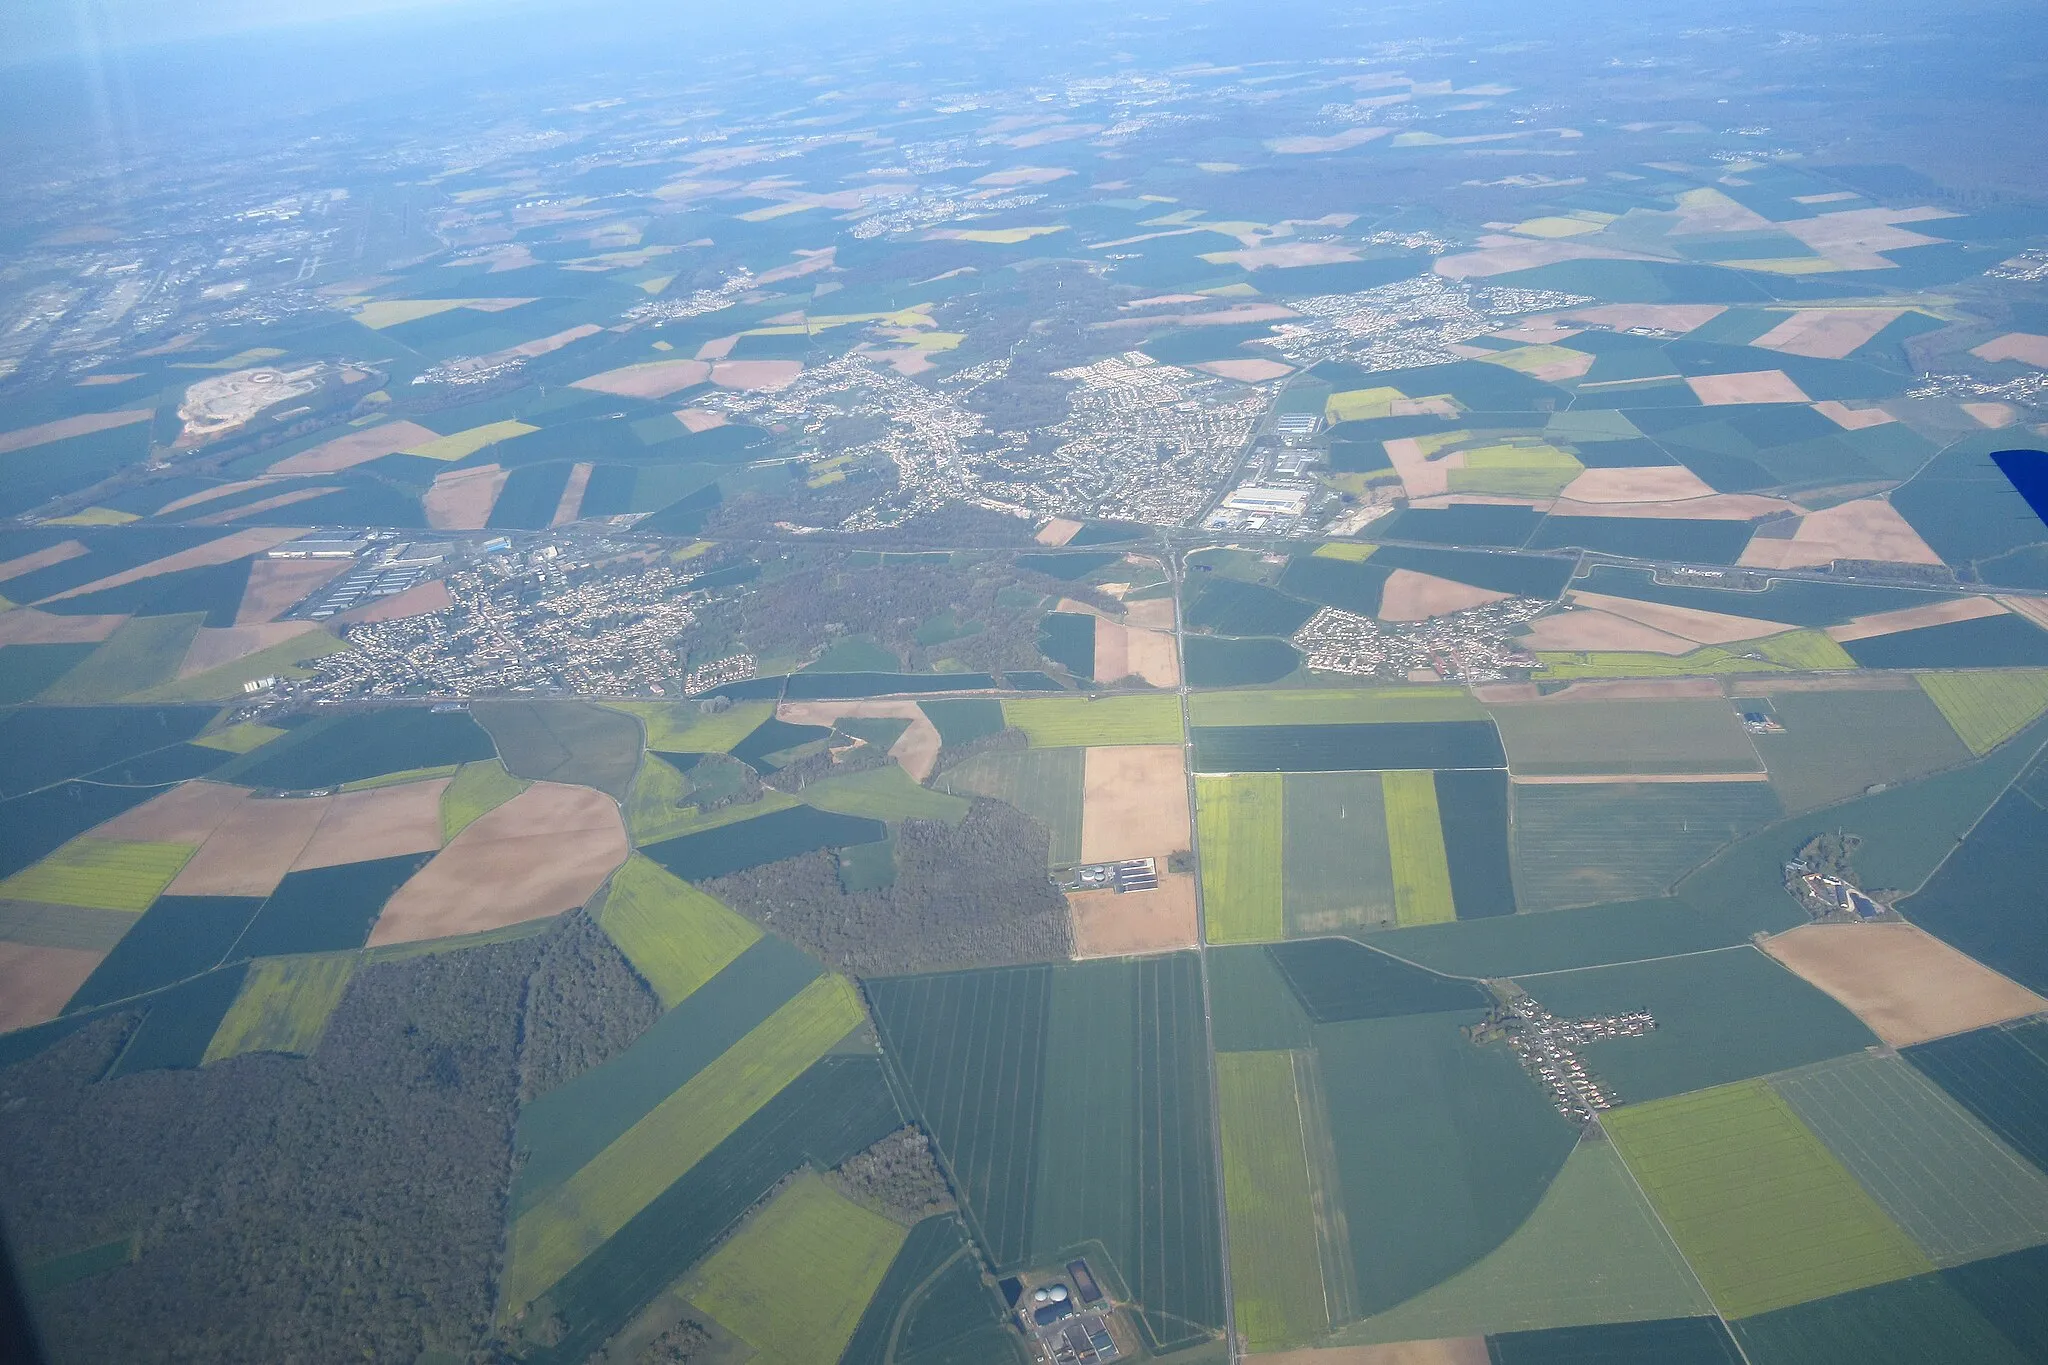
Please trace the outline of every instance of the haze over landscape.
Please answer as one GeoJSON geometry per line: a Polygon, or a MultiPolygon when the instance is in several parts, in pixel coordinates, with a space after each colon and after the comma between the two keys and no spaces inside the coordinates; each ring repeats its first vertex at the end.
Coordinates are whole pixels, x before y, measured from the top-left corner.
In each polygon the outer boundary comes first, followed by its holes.
{"type": "Polygon", "coordinates": [[[348,0],[298,7],[30,0],[0,17],[0,1223],[48,1360],[763,1365],[1578,1365],[2021,1365],[2048,1350],[2048,529],[2013,485],[2048,462],[2048,15],[2017,5],[958,5],[678,7],[348,0]]]}

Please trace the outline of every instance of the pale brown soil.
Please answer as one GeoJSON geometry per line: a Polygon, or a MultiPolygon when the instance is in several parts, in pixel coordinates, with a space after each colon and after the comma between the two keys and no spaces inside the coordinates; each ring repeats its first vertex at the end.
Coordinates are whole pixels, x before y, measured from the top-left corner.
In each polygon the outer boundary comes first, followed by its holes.
{"type": "Polygon", "coordinates": [[[421,502],[430,527],[443,530],[475,530],[484,528],[492,509],[509,476],[508,471],[494,463],[448,472],[437,476],[421,502]]]}
{"type": "Polygon", "coordinates": [[[86,546],[75,540],[67,540],[15,558],[0,562],[0,582],[66,561],[87,553],[86,546]]]}
{"type": "Polygon", "coordinates": [[[1675,234],[1701,234],[1768,230],[1772,225],[1767,218],[1717,190],[1695,191],[1680,202],[1671,231],[1675,234]]]}
{"type": "Polygon", "coordinates": [[[1745,773],[1691,774],[1619,774],[1535,775],[1515,774],[1511,779],[1515,785],[1591,785],[1621,782],[1643,784],[1728,783],[1768,782],[1770,776],[1765,772],[1745,773]]]}
{"type": "Polygon", "coordinates": [[[1082,528],[1082,522],[1066,518],[1055,517],[1037,531],[1034,538],[1038,544],[1050,547],[1058,547],[1066,545],[1082,528]]]}
{"type": "Polygon", "coordinates": [[[1260,1365],[1488,1365],[1488,1352],[1483,1336],[1330,1348],[1311,1348],[1259,1354],[1256,1358],[1260,1365]]]}
{"type": "Polygon", "coordinates": [[[1880,407],[1850,408],[1840,401],[1826,400],[1813,404],[1814,410],[1847,430],[1856,430],[1888,424],[1898,419],[1880,407]]]}
{"type": "Polygon", "coordinates": [[[1177,745],[1095,747],[1085,750],[1082,860],[1089,862],[1149,856],[1159,857],[1192,846],[1183,749],[1177,745]]]}
{"type": "Polygon", "coordinates": [[[2011,596],[2001,596],[1995,599],[2011,610],[2025,617],[2044,630],[2048,630],[2048,599],[2037,597],[2011,596]]]}
{"type": "Polygon", "coordinates": [[[542,781],[472,823],[391,897],[370,936],[370,945],[410,942],[479,932],[555,915],[584,904],[626,858],[630,847],[617,805],[595,790],[542,781]]]}
{"type": "Polygon", "coordinates": [[[1198,928],[1194,879],[1190,874],[1162,873],[1157,890],[1119,893],[1110,889],[1067,893],[1076,958],[1093,958],[1154,953],[1196,947],[1198,928]]]}
{"type": "Polygon", "coordinates": [[[351,566],[351,560],[295,560],[259,558],[252,563],[248,585],[236,616],[237,626],[271,621],[351,566]]]}
{"type": "Polygon", "coordinates": [[[1174,636],[1166,632],[1125,627],[1129,673],[1156,687],[1170,689],[1179,687],[1181,679],[1174,636]]]}
{"type": "Polygon", "coordinates": [[[1756,346],[1809,357],[1837,359],[1844,358],[1871,339],[1907,310],[1901,309],[1822,308],[1798,310],[1777,326],[1749,344],[1756,346]]]}
{"type": "Polygon", "coordinates": [[[92,375],[78,381],[76,387],[97,387],[117,385],[141,377],[139,373],[108,373],[92,375]]]}
{"type": "Polygon", "coordinates": [[[1575,681],[1541,699],[1547,703],[1568,704],[1587,701],[1644,700],[1723,696],[1723,689],[1719,678],[1658,678],[1654,679],[1590,679],[1575,681]]]}
{"type": "Polygon", "coordinates": [[[196,780],[185,782],[94,828],[93,837],[126,841],[202,844],[214,833],[221,823],[249,797],[245,789],[196,780]]]}
{"type": "Polygon", "coordinates": [[[1384,584],[1378,617],[1385,621],[1413,622],[1508,599],[1511,594],[1501,593],[1406,569],[1395,569],[1384,584]]]}
{"type": "Polygon", "coordinates": [[[1883,498],[1854,499],[1804,516],[1791,539],[1753,538],[1739,560],[1740,564],[1774,568],[1788,568],[1822,565],[1841,559],[1936,565],[1943,561],[1903,517],[1883,498]]]}
{"type": "Polygon", "coordinates": [[[724,413],[694,408],[677,410],[673,415],[691,433],[701,433],[726,425],[728,420],[724,413]]]}
{"type": "Polygon", "coordinates": [[[1269,140],[1266,145],[1269,150],[1280,155],[1320,154],[1347,150],[1387,135],[1393,129],[1384,126],[1364,127],[1354,126],[1336,134],[1327,136],[1301,135],[1269,140]]]}
{"type": "Polygon", "coordinates": [[[1973,349],[1971,354],[1987,361],[2015,360],[2040,368],[2048,368],[2048,336],[2023,333],[2008,333],[1973,349]]]}
{"type": "Polygon", "coordinates": [[[1683,465],[1646,467],[1587,468],[1563,489],[1561,496],[1567,500],[1597,503],[1624,503],[1678,501],[1715,496],[1715,490],[1683,465]]]}
{"type": "Polygon", "coordinates": [[[1436,273],[1454,279],[1486,277],[1567,261],[1594,259],[1637,260],[1655,259],[1640,254],[1569,239],[1532,239],[1493,234],[1481,237],[1479,250],[1440,257],[1435,264],[1436,273]]]}
{"type": "Polygon", "coordinates": [[[1175,625],[1174,602],[1169,598],[1154,598],[1125,603],[1127,624],[1145,629],[1171,631],[1175,625]]]}
{"type": "Polygon", "coordinates": [[[578,462],[572,468],[550,522],[550,526],[560,526],[577,520],[594,466],[590,463],[578,462]]]}
{"type": "Polygon", "coordinates": [[[1515,326],[1502,329],[1489,334],[1495,338],[1529,344],[1557,344],[1580,334],[1583,329],[1563,325],[1552,319],[1530,318],[1515,326]]]}
{"type": "Polygon", "coordinates": [[[1947,602],[1857,617],[1844,624],[1826,628],[1826,633],[1837,642],[1851,642],[1935,625],[2003,615],[2006,611],[1993,597],[1967,596],[1947,602]]]}
{"type": "Polygon", "coordinates": [[[1589,503],[1559,498],[1550,508],[1556,515],[1693,520],[1726,520],[1747,521],[1778,512],[1802,512],[1801,508],[1786,500],[1754,494],[1715,494],[1679,502],[1589,503]]]}
{"type": "Polygon", "coordinates": [[[2012,404],[2001,402],[1960,402],[1959,407],[1981,426],[1990,429],[1999,429],[2015,425],[2019,416],[2018,410],[2012,404]]]}
{"type": "Polygon", "coordinates": [[[1074,174],[1073,170],[1066,168],[1036,167],[1017,167],[978,177],[973,183],[978,185],[1003,186],[1033,185],[1047,183],[1074,174]]]}
{"type": "Polygon", "coordinates": [[[218,565],[267,550],[272,547],[305,534],[304,528],[251,528],[228,535],[219,539],[59,593],[45,600],[55,601],[80,596],[180,570],[218,565]]]}
{"type": "Polygon", "coordinates": [[[0,613],[0,645],[62,643],[98,643],[109,637],[129,617],[120,615],[71,616],[40,612],[30,608],[20,608],[0,613]]]}
{"type": "Polygon", "coordinates": [[[325,816],[293,866],[294,871],[438,850],[441,846],[440,802],[450,779],[444,778],[336,794],[325,816]]]}
{"type": "Polygon", "coordinates": [[[1203,258],[1216,263],[1234,263],[1249,271],[1270,267],[1292,267],[1350,262],[1358,259],[1356,249],[1337,242],[1287,242],[1209,254],[1203,258]]]}
{"type": "Polygon", "coordinates": [[[1095,329],[1146,328],[1169,324],[1185,326],[1226,325],[1285,320],[1299,316],[1295,311],[1283,305],[1270,303],[1236,305],[1214,310],[1194,313],[1155,315],[1090,324],[1095,329]]]}
{"type": "Polygon", "coordinates": [[[154,416],[153,410],[144,409],[105,413],[80,414],[0,434],[0,455],[71,437],[98,432],[149,420],[154,416]]]}
{"type": "MultiPolygon", "coordinates": [[[[1436,508],[1463,505],[1485,505],[1522,507],[1542,511],[1548,510],[1553,506],[1554,499],[1487,494],[1456,493],[1411,500],[1410,505],[1417,508],[1436,508]]],[[[1444,458],[1444,467],[1448,469],[1464,468],[1464,452],[1455,452],[1444,458]]]]}
{"type": "Polygon", "coordinates": [[[0,942],[0,1031],[16,1029],[53,1019],[107,954],[102,951],[0,942]]]}
{"type": "Polygon", "coordinates": [[[337,622],[348,624],[364,624],[432,613],[449,609],[454,605],[444,582],[437,579],[419,584],[403,592],[366,603],[336,617],[337,622]]]}
{"type": "Polygon", "coordinates": [[[244,517],[262,514],[338,491],[340,486],[317,486],[292,490],[267,498],[191,519],[189,524],[210,526],[227,524],[244,517]]]}
{"type": "Polygon", "coordinates": [[[1904,229],[1895,225],[1957,216],[1944,210],[1925,208],[1898,210],[1871,208],[1823,214],[1813,218],[1791,220],[1777,225],[1778,229],[1792,235],[1843,270],[1890,269],[1896,264],[1878,253],[1913,246],[1932,244],[1945,240],[1904,229]]]}
{"type": "Polygon", "coordinates": [[[1726,306],[1709,304],[1612,304],[1574,310],[1559,315],[1562,320],[1585,322],[1623,331],[1638,327],[1645,327],[1678,333],[1690,333],[1726,311],[1726,306]]]}
{"type": "Polygon", "coordinates": [[[1638,622],[1669,634],[1700,644],[1722,644],[1760,638],[1793,630],[1795,626],[1752,618],[1593,593],[1574,592],[1569,595],[1574,604],[1638,622]]]}
{"type": "Polygon", "coordinates": [[[657,399],[705,381],[710,376],[710,366],[703,361],[692,359],[676,359],[634,365],[607,371],[575,381],[572,386],[626,397],[657,399]]]}
{"type": "Polygon", "coordinates": [[[831,726],[841,717],[873,717],[906,719],[912,723],[889,749],[889,757],[898,763],[913,780],[922,783],[930,777],[942,744],[938,730],[916,702],[904,700],[866,700],[858,701],[781,703],[777,709],[777,718],[796,724],[831,726]]]}
{"type": "Polygon", "coordinates": [[[352,432],[290,456],[269,467],[268,473],[273,476],[323,474],[337,472],[438,439],[438,434],[422,425],[409,421],[394,421],[352,432]]]}
{"type": "Polygon", "coordinates": [[[2048,1010],[2048,1001],[1907,922],[1807,925],[1762,940],[1764,951],[1850,1010],[1888,1045],[1903,1047],[2012,1020],[2048,1010]]]}
{"type": "Polygon", "coordinates": [[[1704,406],[1762,403],[1808,403],[1812,401],[1783,370],[1763,370],[1743,373],[1694,376],[1686,381],[1704,406]]]}
{"type": "Polygon", "coordinates": [[[479,368],[515,359],[529,359],[552,353],[573,342],[598,333],[604,329],[596,324],[582,324],[568,329],[478,357],[474,363],[479,368]]]}
{"type": "Polygon", "coordinates": [[[1798,677],[1779,675],[1745,676],[1730,683],[1746,695],[1755,692],[1771,695],[1784,692],[1845,691],[1915,691],[1919,685],[1910,673],[1859,672],[1824,676],[1798,677]]]}
{"type": "Polygon", "coordinates": [[[267,896],[293,866],[329,809],[333,797],[249,799],[234,806],[166,890],[171,895],[267,896]]]}
{"type": "Polygon", "coordinates": [[[713,339],[703,343],[695,354],[697,359],[703,361],[726,360],[739,338],[737,333],[727,336],[713,339]]]}
{"type": "Polygon", "coordinates": [[[202,628],[196,634],[176,675],[180,679],[192,677],[304,635],[322,633],[305,621],[241,625],[225,628],[202,628]]]}
{"type": "Polygon", "coordinates": [[[1262,359],[1233,359],[1197,363],[1193,368],[1220,377],[1247,383],[1259,383],[1281,378],[1293,372],[1293,367],[1278,361],[1262,359]]]}
{"type": "Polygon", "coordinates": [[[272,484],[273,480],[266,476],[253,479],[241,480],[211,488],[168,502],[158,509],[156,515],[164,515],[198,505],[250,489],[272,484]]]}
{"type": "Polygon", "coordinates": [[[856,349],[863,353],[887,364],[899,374],[908,377],[924,373],[934,368],[930,352],[922,348],[907,347],[875,349],[863,346],[856,349]]]}
{"type": "Polygon", "coordinates": [[[802,363],[792,360],[725,360],[712,365],[710,381],[720,387],[743,390],[776,390],[787,386],[802,373],[802,363]]]}
{"type": "Polygon", "coordinates": [[[1632,651],[1677,656],[1691,652],[1697,646],[1690,641],[1618,615],[1581,608],[1552,613],[1534,620],[1520,639],[1524,647],[1532,651],[1632,651]]]}
{"type": "Polygon", "coordinates": [[[1131,671],[1128,655],[1127,632],[1122,624],[1097,616],[1094,625],[1094,676],[1099,682],[1112,683],[1120,681],[1129,675],[1131,671]]]}
{"type": "Polygon", "coordinates": [[[1382,443],[1390,464],[1399,475],[1411,500],[1448,493],[1448,471],[1454,467],[1449,458],[1432,458],[1424,454],[1417,438],[1405,437],[1387,440],[1382,443]]]}
{"type": "Polygon", "coordinates": [[[1571,356],[1524,368],[1523,372],[1536,379],[1548,382],[1555,382],[1580,378],[1590,371],[1596,359],[1592,354],[1576,352],[1571,356]]]}
{"type": "Polygon", "coordinates": [[[1532,702],[1544,699],[1539,686],[1532,682],[1499,682],[1474,685],[1471,690],[1474,697],[1482,703],[1495,704],[1532,702]]]}
{"type": "Polygon", "coordinates": [[[767,271],[757,277],[755,283],[759,285],[773,284],[831,268],[835,262],[836,246],[814,251],[798,251],[799,260],[767,271]]]}

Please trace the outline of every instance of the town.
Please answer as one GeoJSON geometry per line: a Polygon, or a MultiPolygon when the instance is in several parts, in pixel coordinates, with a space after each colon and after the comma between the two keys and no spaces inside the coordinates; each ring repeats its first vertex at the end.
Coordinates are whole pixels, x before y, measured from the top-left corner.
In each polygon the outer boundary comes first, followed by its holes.
{"type": "Polygon", "coordinates": [[[1575,1020],[1559,1019],[1521,990],[1509,985],[1495,988],[1502,1001],[1467,1033],[1476,1044],[1504,1040],[1526,1072],[1547,1092],[1559,1113],[1575,1123],[1589,1123],[1597,1114],[1622,1102],[1612,1087],[1596,1079],[1579,1055],[1579,1050],[1592,1041],[1645,1036],[1656,1029],[1656,1022],[1648,1009],[1575,1020]]]}
{"type": "Polygon", "coordinates": [[[1311,671],[1409,681],[1420,676],[1475,682],[1498,681],[1508,676],[1508,670],[1537,668],[1540,661],[1513,641],[1514,634],[1550,604],[1526,598],[1513,598],[1412,623],[1383,622],[1332,607],[1323,607],[1294,634],[1293,641],[1311,671]]]}

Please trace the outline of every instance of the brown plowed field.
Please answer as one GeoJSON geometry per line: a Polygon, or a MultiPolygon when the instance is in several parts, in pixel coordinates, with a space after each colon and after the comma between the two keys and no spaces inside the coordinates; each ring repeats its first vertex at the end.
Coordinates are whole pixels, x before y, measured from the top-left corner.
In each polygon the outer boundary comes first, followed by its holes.
{"type": "Polygon", "coordinates": [[[63,439],[98,432],[149,420],[155,415],[152,409],[142,409],[105,413],[80,414],[0,434],[0,455],[63,439]]]}
{"type": "Polygon", "coordinates": [[[1677,656],[1689,653],[1697,647],[1695,643],[1633,620],[1596,610],[1577,608],[1540,617],[1531,623],[1520,640],[1531,651],[1631,651],[1677,656]]]}
{"type": "Polygon", "coordinates": [[[1828,564],[1837,559],[1873,560],[1897,563],[1937,565],[1943,561],[1887,500],[1865,497],[1805,515],[1790,539],[1753,538],[1739,560],[1740,564],[1772,568],[1793,568],[1828,564]]]}
{"type": "Polygon", "coordinates": [[[251,624],[222,628],[202,628],[197,632],[176,675],[180,679],[192,677],[304,635],[321,634],[317,629],[302,621],[251,624]]]}
{"type": "Polygon", "coordinates": [[[1384,583],[1378,617],[1384,621],[1415,622],[1508,599],[1510,595],[1407,569],[1395,569],[1384,583]]]}
{"type": "Polygon", "coordinates": [[[1765,403],[1808,403],[1813,402],[1783,370],[1761,370],[1752,372],[1695,376],[1686,381],[1704,406],[1714,406],[1765,403]]]}
{"type": "Polygon", "coordinates": [[[1797,628],[1790,625],[1751,618],[1594,593],[1574,592],[1569,595],[1575,604],[1632,620],[1672,635],[1701,644],[1724,644],[1787,632],[1797,628]]]}
{"type": "Polygon", "coordinates": [[[633,398],[656,399],[703,382],[710,376],[710,367],[705,361],[694,359],[674,359],[633,365],[603,372],[573,382],[573,387],[633,398]]]}
{"type": "Polygon", "coordinates": [[[1809,924],[1763,940],[1764,950],[1803,979],[1842,1003],[1887,1043],[1898,1048],[2047,1011],[2048,1001],[1907,922],[1858,924],[1809,924]]]}
{"type": "Polygon", "coordinates": [[[476,530],[484,527],[510,473],[494,463],[440,474],[423,498],[423,508],[431,528],[445,530],[476,530]]]}
{"type": "Polygon", "coordinates": [[[909,720],[910,726],[889,749],[889,755],[919,784],[929,778],[942,744],[939,732],[916,702],[902,700],[868,700],[828,702],[784,702],[777,707],[777,718],[795,724],[831,726],[841,717],[899,718],[909,720]]]}
{"type": "Polygon", "coordinates": [[[2023,333],[2008,333],[1973,349],[1970,354],[1992,362],[2012,360],[2040,368],[2048,368],[2048,336],[2023,333]]]}
{"type": "Polygon", "coordinates": [[[16,1029],[52,1020],[107,954],[101,951],[0,942],[0,1031],[16,1029]]]}
{"type": "Polygon", "coordinates": [[[1249,383],[1259,383],[1281,378],[1293,372],[1293,367],[1278,361],[1259,358],[1246,358],[1211,361],[1197,363],[1193,368],[1223,378],[1249,383]]]}
{"type": "Polygon", "coordinates": [[[550,522],[550,526],[559,526],[576,520],[594,467],[591,463],[577,462],[572,468],[550,522]]]}
{"type": "Polygon", "coordinates": [[[1973,596],[1931,605],[1857,617],[1842,625],[1827,628],[1826,633],[1837,642],[1851,642],[1936,625],[2002,615],[2006,611],[1994,598],[1973,596]]]}
{"type": "Polygon", "coordinates": [[[127,841],[203,844],[249,796],[245,789],[199,780],[185,782],[100,825],[93,832],[95,837],[127,841]]]}
{"type": "Polygon", "coordinates": [[[1648,327],[1678,333],[1687,333],[1704,325],[1726,311],[1725,305],[1704,304],[1612,304],[1572,310],[1558,315],[1562,320],[1585,322],[1623,331],[1638,327],[1648,327]]]}
{"type": "Polygon", "coordinates": [[[1488,1365],[1489,1357],[1485,1339],[1481,1336],[1331,1348],[1313,1348],[1260,1354],[1256,1358],[1260,1365],[1488,1365]]]}
{"type": "Polygon", "coordinates": [[[1897,420],[1893,415],[1879,407],[1852,409],[1836,399],[1813,403],[1814,410],[1847,430],[1857,430],[1887,424],[1897,420]]]}
{"type": "Polygon", "coordinates": [[[1874,337],[1907,310],[1896,308],[1822,308],[1797,310],[1781,323],[1750,343],[1755,346],[1814,358],[1842,359],[1874,337]]]}
{"type": "Polygon", "coordinates": [[[167,888],[168,895],[267,896],[294,865],[327,813],[333,797],[314,798],[250,799],[236,805],[167,888]]]}
{"type": "Polygon", "coordinates": [[[427,614],[450,608],[453,604],[444,582],[436,579],[415,586],[400,593],[364,604],[338,616],[337,621],[349,624],[362,624],[427,614]]]}
{"type": "Polygon", "coordinates": [[[691,433],[701,433],[727,425],[728,419],[725,414],[698,408],[689,408],[676,411],[673,415],[691,433]]]}
{"type": "Polygon", "coordinates": [[[339,491],[339,485],[300,488],[248,503],[190,519],[189,524],[205,526],[224,525],[245,517],[262,514],[339,491]]]}
{"type": "Polygon", "coordinates": [[[86,546],[75,540],[67,540],[0,563],[0,582],[69,560],[87,553],[86,546]]]}
{"type": "Polygon", "coordinates": [[[1187,874],[1163,874],[1157,890],[1120,893],[1109,889],[1068,893],[1076,958],[1088,958],[1153,953],[1197,946],[1197,917],[1194,878],[1187,874]]]}
{"type": "Polygon", "coordinates": [[[1683,465],[1646,467],[1588,468],[1564,488],[1561,497],[1580,502],[1612,503],[1677,501],[1714,496],[1715,490],[1683,465]]]}
{"type": "Polygon", "coordinates": [[[802,363],[792,360],[723,360],[711,366],[710,381],[720,387],[745,390],[773,390],[786,387],[802,373],[802,363]]]}
{"type": "Polygon", "coordinates": [[[438,439],[438,433],[414,422],[401,420],[370,427],[341,436],[288,457],[271,466],[267,472],[273,476],[324,474],[337,472],[438,439]]]}
{"type": "Polygon", "coordinates": [[[438,850],[441,846],[440,800],[451,779],[443,778],[338,794],[293,866],[294,871],[438,850]]]}
{"type": "Polygon", "coordinates": [[[1677,502],[1583,502],[1561,498],[1549,507],[1554,515],[1685,520],[1722,520],[1747,521],[1775,513],[1802,511],[1796,504],[1781,499],[1755,494],[1713,494],[1677,502]]]}
{"type": "Polygon", "coordinates": [[[20,644],[98,643],[108,638],[129,617],[120,615],[74,616],[40,612],[30,608],[20,608],[0,613],[0,646],[20,644]]]}
{"type": "Polygon", "coordinates": [[[1081,859],[1088,862],[1149,856],[1161,857],[1192,846],[1183,747],[1176,745],[1090,747],[1085,752],[1081,859]]]}
{"type": "Polygon", "coordinates": [[[258,558],[252,564],[248,585],[236,616],[237,626],[274,621],[276,617],[353,565],[352,560],[274,559],[258,558]]]}
{"type": "Polygon", "coordinates": [[[253,528],[233,533],[219,539],[53,595],[49,600],[64,600],[181,570],[222,564],[264,551],[305,534],[305,528],[253,528]]]}

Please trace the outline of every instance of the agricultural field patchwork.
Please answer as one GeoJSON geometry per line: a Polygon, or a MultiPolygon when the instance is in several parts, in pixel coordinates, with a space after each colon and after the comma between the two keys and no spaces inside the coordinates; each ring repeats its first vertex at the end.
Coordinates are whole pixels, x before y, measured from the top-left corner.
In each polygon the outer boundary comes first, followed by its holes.
{"type": "Polygon", "coordinates": [[[1204,901],[1208,940],[1215,943],[1252,942],[1282,938],[1286,927],[1283,912],[1283,777],[1278,774],[1239,774],[1227,776],[1198,775],[1195,783],[1197,827],[1201,846],[1204,901]]]}
{"type": "Polygon", "coordinates": [[[707,894],[636,853],[613,875],[597,915],[599,924],[667,1007],[674,1006],[715,976],[762,936],[757,928],[707,894]]]}
{"type": "Polygon", "coordinates": [[[250,1052],[309,1053],[316,1047],[328,1021],[346,989],[356,961],[350,956],[263,959],[252,964],[234,1003],[209,1042],[204,1059],[208,1064],[250,1052]]]}
{"type": "Polygon", "coordinates": [[[1918,684],[1973,753],[1983,754],[2018,732],[2048,708],[2048,670],[2017,670],[2005,672],[1922,673],[1915,676],[1918,684]]]}
{"type": "Polygon", "coordinates": [[[34,865],[0,881],[0,898],[114,910],[141,912],[170,884],[197,850],[190,844],[159,842],[124,842],[82,837],[64,846],[34,865]]]}
{"type": "Polygon", "coordinates": [[[1172,696],[1137,695],[1092,698],[1007,700],[1002,703],[1005,725],[1023,731],[1033,747],[1178,744],[1183,742],[1179,700],[1172,696]]]}
{"type": "Polygon", "coordinates": [[[1236,1323],[1253,1351],[1268,1350],[1310,1342],[1328,1331],[1329,1319],[1306,1154],[1303,1110],[1296,1083],[1297,1057],[1290,1052],[1241,1052],[1217,1057],[1217,1085],[1222,1139],[1223,1179],[1231,1241],[1231,1256],[1236,1323]]]}

